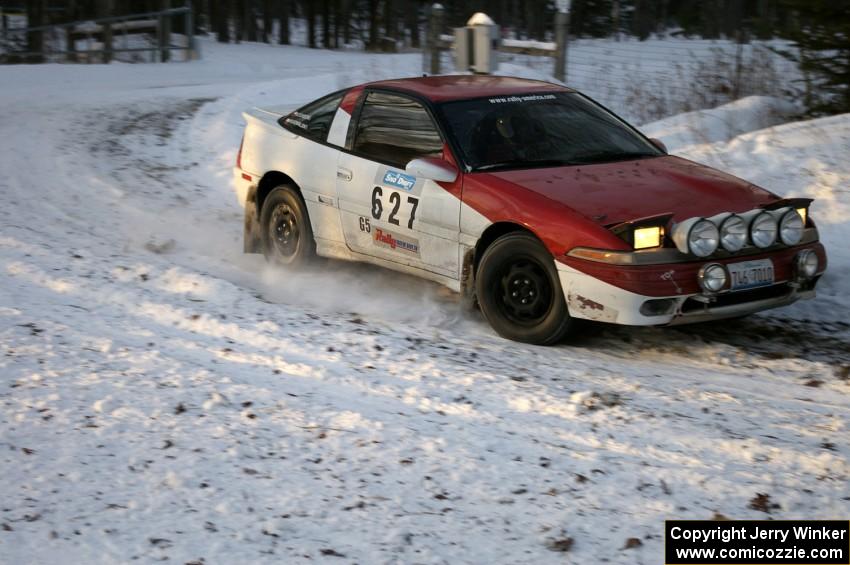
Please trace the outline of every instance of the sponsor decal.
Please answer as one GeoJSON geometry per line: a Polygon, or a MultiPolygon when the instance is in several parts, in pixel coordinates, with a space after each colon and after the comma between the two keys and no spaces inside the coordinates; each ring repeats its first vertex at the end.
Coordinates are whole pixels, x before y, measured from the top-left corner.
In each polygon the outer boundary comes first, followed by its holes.
{"type": "Polygon", "coordinates": [[[387,170],[383,177],[382,184],[401,189],[410,192],[416,184],[416,177],[399,172],[390,170],[387,170]]]}
{"type": "Polygon", "coordinates": [[[517,103],[549,100],[553,100],[557,98],[554,94],[541,95],[539,94],[530,94],[532,95],[496,97],[498,98],[490,98],[489,101],[492,104],[517,103]]]}
{"type": "Polygon", "coordinates": [[[567,296],[568,306],[572,312],[580,317],[598,321],[609,322],[616,322],[619,312],[615,309],[602,304],[584,296],[571,292],[567,296]]]}
{"type": "Polygon", "coordinates": [[[605,310],[603,305],[588,298],[584,297],[580,295],[576,295],[575,298],[579,302],[581,309],[605,310]]]}
{"type": "Polygon", "coordinates": [[[311,119],[311,116],[297,111],[293,111],[285,120],[286,123],[302,129],[308,129],[308,123],[311,119]]]}
{"type": "Polygon", "coordinates": [[[396,251],[400,251],[419,256],[419,245],[418,240],[411,238],[407,238],[401,237],[391,232],[376,227],[373,232],[373,240],[375,244],[381,247],[389,248],[396,251]]]}
{"type": "Polygon", "coordinates": [[[682,290],[677,283],[674,277],[675,273],[674,269],[669,271],[665,272],[660,276],[661,280],[668,281],[672,283],[676,290],[677,294],[681,294],[682,290]]]}

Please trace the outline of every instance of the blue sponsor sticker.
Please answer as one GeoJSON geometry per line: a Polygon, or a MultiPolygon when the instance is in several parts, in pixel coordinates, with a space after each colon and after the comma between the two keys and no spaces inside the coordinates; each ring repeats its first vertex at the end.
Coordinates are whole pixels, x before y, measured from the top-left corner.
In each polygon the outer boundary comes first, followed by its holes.
{"type": "Polygon", "coordinates": [[[401,189],[409,192],[414,188],[416,181],[416,177],[412,176],[396,171],[388,170],[383,177],[383,184],[401,189]]]}

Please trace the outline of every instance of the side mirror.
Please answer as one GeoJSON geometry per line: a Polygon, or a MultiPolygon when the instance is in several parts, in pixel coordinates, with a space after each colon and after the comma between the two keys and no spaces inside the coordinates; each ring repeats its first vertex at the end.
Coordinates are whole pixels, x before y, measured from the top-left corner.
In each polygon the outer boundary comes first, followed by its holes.
{"type": "Polygon", "coordinates": [[[415,176],[439,182],[454,182],[458,174],[458,169],[453,165],[443,159],[435,158],[418,158],[410,161],[405,167],[405,171],[415,176]]]}
{"type": "Polygon", "coordinates": [[[650,138],[649,141],[659,149],[666,154],[668,151],[666,145],[660,140],[656,138],[650,138]]]}

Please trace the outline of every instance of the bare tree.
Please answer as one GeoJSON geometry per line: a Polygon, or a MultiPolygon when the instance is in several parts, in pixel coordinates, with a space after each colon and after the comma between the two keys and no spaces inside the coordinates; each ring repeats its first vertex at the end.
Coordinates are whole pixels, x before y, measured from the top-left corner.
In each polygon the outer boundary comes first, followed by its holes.
{"type": "Polygon", "coordinates": [[[352,8],[351,4],[352,0],[341,0],[343,43],[347,44],[351,42],[351,26],[352,8]]]}
{"type": "Polygon", "coordinates": [[[316,48],[316,20],[315,5],[312,0],[308,0],[306,3],[306,12],[308,32],[308,46],[311,48],[316,48]]]}
{"type": "Polygon", "coordinates": [[[369,14],[370,20],[368,40],[368,49],[372,50],[376,50],[378,46],[379,27],[378,8],[378,0],[369,0],[368,4],[369,6],[369,14]]]}
{"type": "Polygon", "coordinates": [[[254,6],[254,0],[241,0],[242,8],[241,14],[243,33],[243,38],[247,41],[257,42],[258,38],[258,33],[256,17],[254,6]]]}
{"type": "Polygon", "coordinates": [[[280,27],[278,39],[280,44],[289,44],[290,42],[289,20],[290,12],[290,0],[278,0],[279,16],[279,27],[280,27]]]}
{"type": "Polygon", "coordinates": [[[211,18],[213,22],[213,26],[217,34],[218,41],[225,43],[229,43],[231,39],[230,28],[230,18],[233,7],[233,0],[222,0],[220,1],[214,1],[210,3],[211,9],[211,18]]]}
{"type": "MultiPolygon", "coordinates": [[[[26,5],[27,17],[27,27],[35,27],[45,25],[47,18],[47,4],[46,0],[28,0],[26,5]]],[[[44,31],[34,31],[27,34],[27,51],[38,54],[30,57],[30,62],[43,62],[44,42],[44,31]]]]}
{"type": "Polygon", "coordinates": [[[384,35],[386,38],[395,39],[397,38],[398,29],[396,16],[394,8],[394,4],[393,0],[384,0],[384,35]]]}
{"type": "Polygon", "coordinates": [[[330,0],[322,0],[322,28],[323,47],[328,49],[331,45],[331,11],[330,0]]]}
{"type": "Polygon", "coordinates": [[[407,0],[406,13],[406,25],[410,32],[410,38],[411,46],[415,48],[420,47],[419,18],[419,0],[407,0]]]}
{"type": "Polygon", "coordinates": [[[272,8],[273,0],[263,0],[263,33],[262,40],[266,43],[271,43],[273,31],[273,10],[272,8]]]}
{"type": "Polygon", "coordinates": [[[341,0],[332,0],[333,20],[333,48],[338,49],[340,46],[340,27],[343,20],[341,0]]]}

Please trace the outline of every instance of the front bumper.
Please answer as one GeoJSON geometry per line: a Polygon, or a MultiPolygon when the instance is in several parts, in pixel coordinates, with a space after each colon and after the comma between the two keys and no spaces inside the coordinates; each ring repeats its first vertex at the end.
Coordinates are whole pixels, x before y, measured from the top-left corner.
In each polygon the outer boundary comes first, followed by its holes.
{"type": "Polygon", "coordinates": [[[823,270],[811,280],[803,283],[781,280],[772,285],[748,290],[726,292],[712,296],[686,289],[682,281],[671,286],[676,288],[676,294],[658,294],[655,286],[650,287],[652,291],[645,294],[624,289],[559,262],[555,262],[570,315],[576,318],[633,326],[674,325],[702,322],[736,317],[791,304],[801,299],[809,299],[815,296],[815,286],[823,270]]]}

